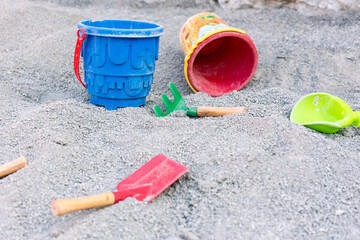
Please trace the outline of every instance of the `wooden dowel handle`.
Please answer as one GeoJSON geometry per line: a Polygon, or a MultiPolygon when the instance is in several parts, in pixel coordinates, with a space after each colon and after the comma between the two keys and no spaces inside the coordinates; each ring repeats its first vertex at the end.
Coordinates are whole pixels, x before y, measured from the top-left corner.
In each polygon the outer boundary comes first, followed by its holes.
{"type": "Polygon", "coordinates": [[[19,157],[21,158],[17,158],[17,159],[0,166],[0,178],[1,178],[10,174],[16,171],[17,171],[27,165],[27,161],[25,157],[19,157]]]}
{"type": "Polygon", "coordinates": [[[113,193],[112,192],[109,192],[105,193],[89,196],[73,199],[69,199],[57,200],[53,201],[51,206],[52,212],[54,216],[59,216],[72,212],[90,208],[106,206],[114,204],[115,198],[113,193]]]}
{"type": "Polygon", "coordinates": [[[246,112],[247,108],[245,107],[198,107],[197,111],[197,115],[200,117],[213,116],[223,116],[229,114],[237,113],[241,113],[246,112]]]}

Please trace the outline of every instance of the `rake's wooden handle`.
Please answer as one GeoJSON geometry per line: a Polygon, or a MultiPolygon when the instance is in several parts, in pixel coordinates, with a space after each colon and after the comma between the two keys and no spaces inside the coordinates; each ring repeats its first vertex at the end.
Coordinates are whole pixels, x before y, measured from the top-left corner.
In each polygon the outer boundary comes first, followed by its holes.
{"type": "Polygon", "coordinates": [[[105,193],[89,196],[73,199],[69,199],[57,200],[53,201],[51,206],[52,212],[54,216],[59,216],[72,212],[80,210],[98,207],[106,206],[114,204],[115,200],[115,196],[112,192],[108,192],[106,193],[105,193]]]}
{"type": "Polygon", "coordinates": [[[196,111],[197,116],[201,117],[212,116],[223,116],[229,114],[237,113],[241,113],[246,112],[247,108],[245,107],[198,107],[196,111]]]}
{"type": "Polygon", "coordinates": [[[0,178],[1,178],[10,174],[16,171],[17,171],[27,165],[27,161],[25,157],[19,157],[21,158],[17,158],[17,159],[7,163],[1,166],[0,167],[0,178]]]}

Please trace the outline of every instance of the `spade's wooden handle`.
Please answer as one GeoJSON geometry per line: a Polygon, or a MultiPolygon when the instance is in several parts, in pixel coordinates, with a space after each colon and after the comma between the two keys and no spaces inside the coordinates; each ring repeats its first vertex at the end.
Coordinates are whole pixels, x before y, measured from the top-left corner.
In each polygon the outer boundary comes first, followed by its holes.
{"type": "Polygon", "coordinates": [[[57,200],[53,201],[51,206],[52,212],[54,216],[59,216],[72,212],[80,210],[98,207],[106,206],[114,204],[115,200],[115,196],[112,192],[108,192],[106,193],[105,193],[89,196],[73,199],[69,199],[57,200]]]}
{"type": "Polygon", "coordinates": [[[197,114],[199,117],[214,116],[223,116],[229,114],[237,113],[241,113],[246,112],[247,108],[245,107],[198,107],[197,110],[197,114]]]}
{"type": "Polygon", "coordinates": [[[0,166],[0,178],[1,178],[10,174],[16,171],[17,171],[27,165],[27,161],[25,157],[19,157],[21,158],[17,158],[17,159],[0,166]]]}

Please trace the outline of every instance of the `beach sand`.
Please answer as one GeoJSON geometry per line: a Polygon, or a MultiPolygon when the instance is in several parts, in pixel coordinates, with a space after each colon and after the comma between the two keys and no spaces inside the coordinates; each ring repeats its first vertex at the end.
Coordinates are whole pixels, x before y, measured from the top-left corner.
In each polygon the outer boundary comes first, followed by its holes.
{"type": "Polygon", "coordinates": [[[357,239],[360,235],[360,129],[350,126],[334,134],[325,134],[291,123],[289,118],[292,107],[302,96],[314,92],[326,92],[341,97],[355,110],[360,110],[360,13],[345,12],[308,16],[291,9],[264,8],[227,11],[216,6],[187,8],[181,6],[149,8],[106,3],[60,4],[43,1],[3,0],[0,12],[0,165],[24,155],[29,163],[26,167],[0,180],[0,239],[165,239],[169,240],[224,239],[357,239]],[[159,59],[156,63],[154,82],[144,108],[125,108],[109,111],[91,104],[87,92],[76,79],[73,69],[73,57],[76,40],[77,22],[89,20],[126,19],[154,22],[164,26],[164,35],[160,37],[159,59]],[[214,99],[204,93],[194,93],[188,86],[183,73],[184,58],[179,41],[179,32],[182,25],[190,16],[203,11],[213,11],[234,27],[242,29],[252,38],[258,50],[259,62],[255,76],[244,89],[214,99]],[[53,200],[86,196],[116,190],[117,184],[157,154],[162,154],[190,168],[189,172],[149,204],[128,199],[111,206],[80,211],[57,217],[52,215],[50,206],[53,200]],[[218,117],[190,118],[180,113],[161,118],[156,117],[151,107],[161,104],[161,94],[171,95],[167,85],[174,82],[189,106],[248,107],[247,113],[218,117]]]}

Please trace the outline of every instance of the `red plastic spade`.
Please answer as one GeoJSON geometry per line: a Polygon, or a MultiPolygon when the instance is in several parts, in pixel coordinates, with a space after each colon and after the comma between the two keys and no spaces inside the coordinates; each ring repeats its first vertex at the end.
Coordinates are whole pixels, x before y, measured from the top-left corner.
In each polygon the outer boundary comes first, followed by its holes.
{"type": "Polygon", "coordinates": [[[56,216],[60,216],[75,211],[86,209],[111,205],[130,197],[137,199],[139,201],[151,202],[155,198],[168,187],[188,171],[190,169],[161,154],[159,154],[153,158],[132,174],[122,181],[117,184],[117,192],[109,192],[80,198],[72,199],[55,200],[52,204],[52,213],[56,216]]]}

